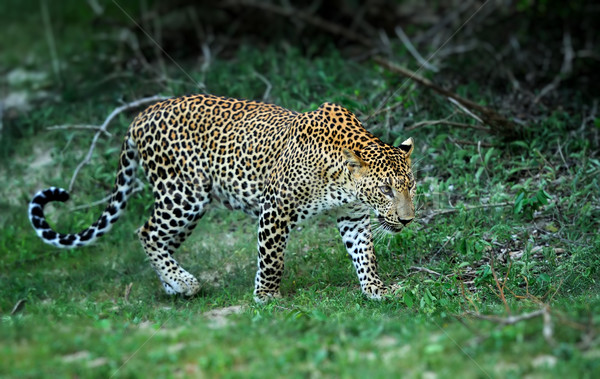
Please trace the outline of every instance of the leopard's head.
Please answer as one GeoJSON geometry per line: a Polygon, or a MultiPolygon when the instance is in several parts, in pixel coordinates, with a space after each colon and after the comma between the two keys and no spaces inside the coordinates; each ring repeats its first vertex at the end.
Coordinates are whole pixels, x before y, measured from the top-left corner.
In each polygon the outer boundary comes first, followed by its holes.
{"type": "Polygon", "coordinates": [[[358,199],[372,208],[383,229],[389,232],[395,233],[399,232],[415,218],[415,209],[413,201],[416,190],[416,183],[412,172],[410,156],[413,150],[414,144],[413,138],[409,138],[396,147],[380,143],[373,143],[358,151],[344,149],[343,153],[346,160],[346,165],[353,179],[356,195],[358,199]]]}

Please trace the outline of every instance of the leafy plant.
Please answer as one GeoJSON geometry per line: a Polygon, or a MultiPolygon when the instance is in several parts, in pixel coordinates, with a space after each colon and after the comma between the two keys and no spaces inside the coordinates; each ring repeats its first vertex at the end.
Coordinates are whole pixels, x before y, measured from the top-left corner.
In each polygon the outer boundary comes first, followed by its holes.
{"type": "Polygon", "coordinates": [[[529,220],[533,219],[534,213],[535,212],[541,209],[546,205],[547,205],[552,198],[544,189],[540,189],[534,193],[529,193],[528,191],[524,190],[519,191],[515,197],[513,210],[515,215],[519,215],[529,220]]]}

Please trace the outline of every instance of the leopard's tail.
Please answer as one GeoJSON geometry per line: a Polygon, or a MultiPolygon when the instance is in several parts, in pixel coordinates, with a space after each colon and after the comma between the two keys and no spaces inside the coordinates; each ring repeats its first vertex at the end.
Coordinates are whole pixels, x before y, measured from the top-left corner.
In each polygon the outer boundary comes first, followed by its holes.
{"type": "Polygon", "coordinates": [[[133,190],[136,170],[138,163],[138,154],[135,144],[128,136],[124,141],[120,157],[118,170],[114,188],[108,204],[98,220],[88,228],[76,234],[62,234],[53,230],[47,222],[44,213],[44,206],[50,202],[55,201],[65,202],[70,198],[67,191],[60,188],[52,187],[40,191],[34,196],[29,205],[29,219],[38,236],[46,243],[61,248],[71,248],[83,246],[90,244],[110,230],[112,226],[118,219],[125,209],[127,200],[133,190]]]}

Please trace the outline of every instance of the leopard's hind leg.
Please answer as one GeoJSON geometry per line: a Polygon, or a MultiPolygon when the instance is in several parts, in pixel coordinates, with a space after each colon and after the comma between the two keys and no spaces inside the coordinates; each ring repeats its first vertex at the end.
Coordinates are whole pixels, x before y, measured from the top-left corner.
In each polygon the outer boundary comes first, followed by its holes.
{"type": "Polygon", "coordinates": [[[175,294],[179,293],[190,296],[198,292],[200,288],[198,280],[191,274],[184,270],[172,256],[175,251],[191,233],[199,220],[205,212],[205,208],[210,201],[210,194],[205,191],[191,191],[191,186],[163,183],[163,192],[155,191],[155,202],[153,214],[149,220],[137,231],[143,247],[165,290],[169,294],[175,294]]]}

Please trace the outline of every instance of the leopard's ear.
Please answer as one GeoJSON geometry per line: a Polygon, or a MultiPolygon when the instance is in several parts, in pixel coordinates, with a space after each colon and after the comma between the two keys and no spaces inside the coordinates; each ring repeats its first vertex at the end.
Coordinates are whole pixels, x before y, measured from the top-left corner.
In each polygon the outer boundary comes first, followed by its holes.
{"type": "Polygon", "coordinates": [[[409,158],[414,148],[414,140],[410,137],[400,144],[398,147],[401,150],[408,156],[409,158]]]}
{"type": "Polygon", "coordinates": [[[355,176],[359,175],[362,168],[367,166],[366,162],[355,152],[348,149],[344,148],[342,152],[346,160],[345,162],[351,174],[355,176]]]}

